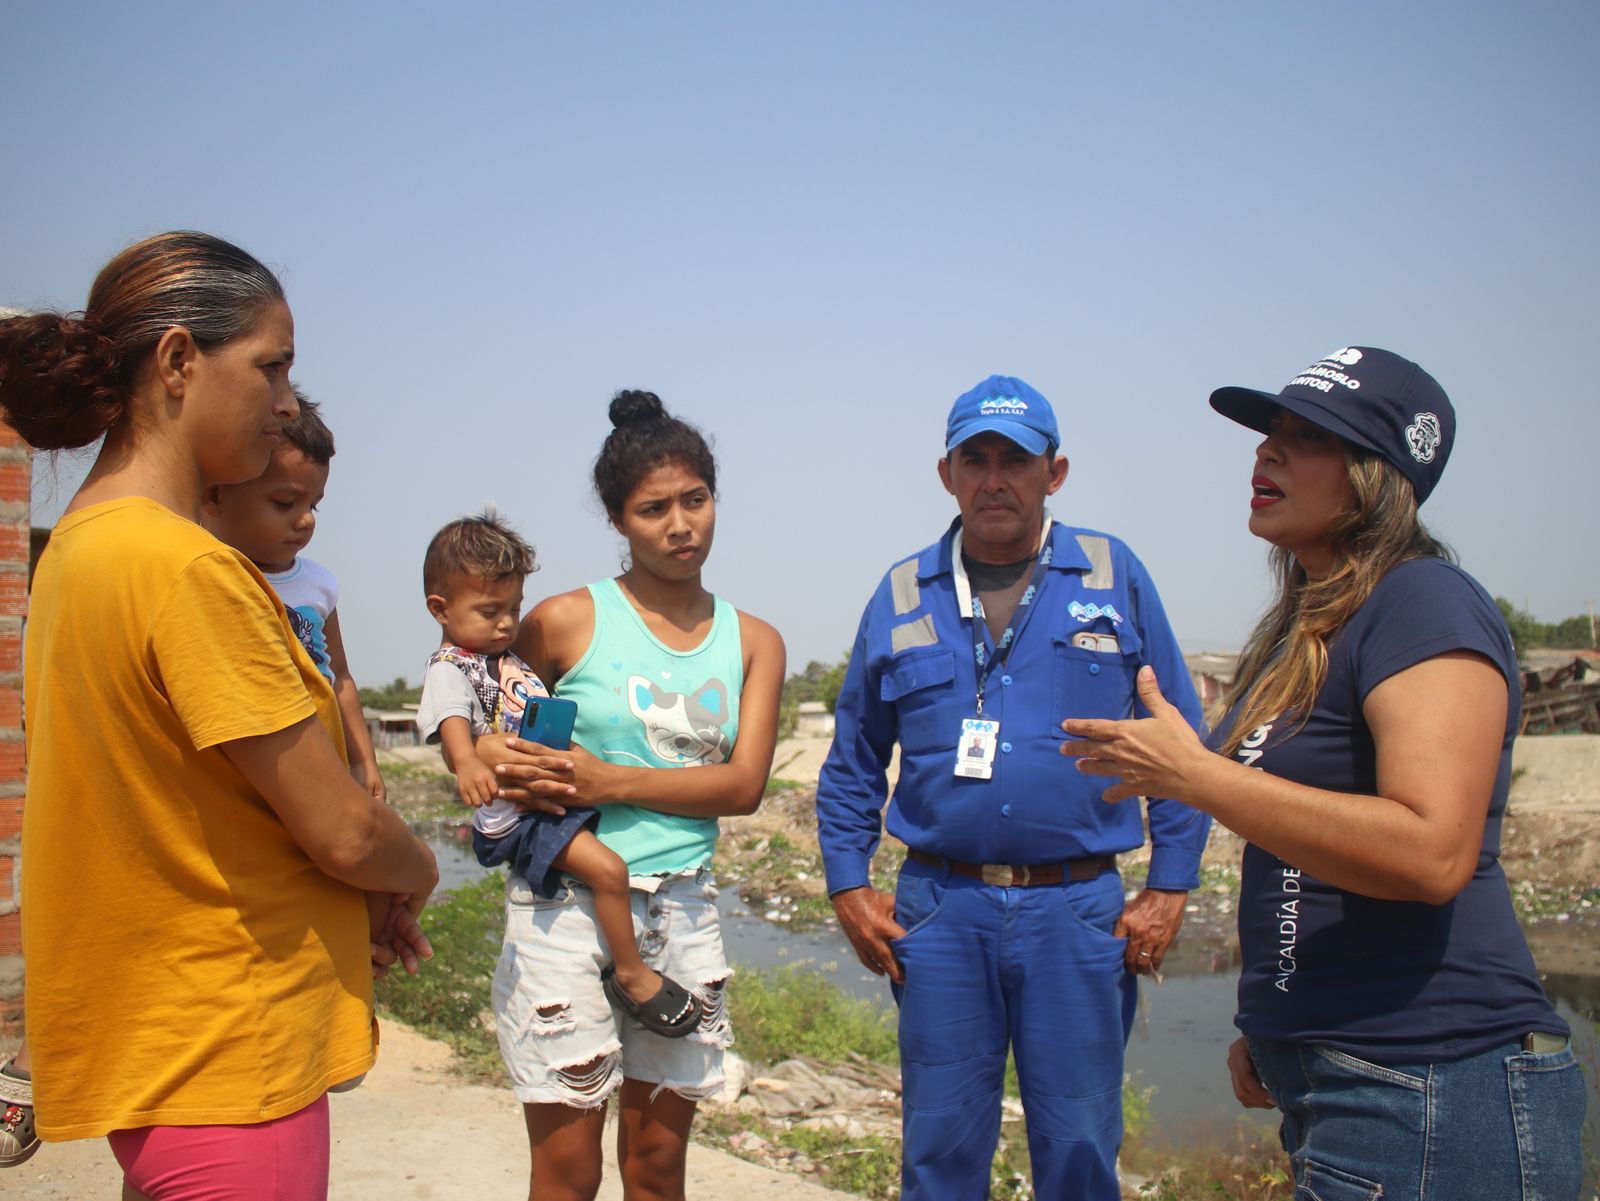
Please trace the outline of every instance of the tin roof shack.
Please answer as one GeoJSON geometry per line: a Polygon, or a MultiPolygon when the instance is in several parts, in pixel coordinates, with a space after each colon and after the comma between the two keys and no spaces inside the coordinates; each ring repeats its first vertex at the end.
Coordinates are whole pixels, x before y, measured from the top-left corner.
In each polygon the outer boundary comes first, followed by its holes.
{"type": "Polygon", "coordinates": [[[1582,732],[1600,734],[1600,652],[1593,650],[1530,648],[1519,657],[1522,670],[1522,708],[1519,734],[1550,734],[1582,732]]]}

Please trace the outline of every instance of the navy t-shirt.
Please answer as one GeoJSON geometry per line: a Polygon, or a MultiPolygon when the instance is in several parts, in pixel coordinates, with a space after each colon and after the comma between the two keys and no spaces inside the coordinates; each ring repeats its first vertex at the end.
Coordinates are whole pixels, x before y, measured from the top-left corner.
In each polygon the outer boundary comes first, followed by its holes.
{"type": "MultiPolygon", "coordinates": [[[[1492,661],[1506,677],[1510,698],[1499,766],[1475,874],[1461,894],[1444,905],[1372,899],[1329,886],[1252,844],[1245,850],[1238,921],[1243,961],[1236,1026],[1251,1036],[1326,1044],[1372,1061],[1394,1064],[1463,1058],[1536,1030],[1566,1034],[1567,1028],[1542,992],[1497,858],[1520,708],[1520,677],[1507,628],[1493,601],[1469,575],[1445,560],[1431,558],[1407,562],[1388,573],[1330,644],[1327,679],[1304,726],[1275,721],[1251,732],[1237,754],[1239,761],[1305,785],[1343,793],[1377,795],[1375,745],[1361,709],[1367,696],[1382,681],[1422,661],[1457,649],[1478,652],[1492,661]]],[[[1217,746],[1231,725],[1231,713],[1211,740],[1217,746]]]]}

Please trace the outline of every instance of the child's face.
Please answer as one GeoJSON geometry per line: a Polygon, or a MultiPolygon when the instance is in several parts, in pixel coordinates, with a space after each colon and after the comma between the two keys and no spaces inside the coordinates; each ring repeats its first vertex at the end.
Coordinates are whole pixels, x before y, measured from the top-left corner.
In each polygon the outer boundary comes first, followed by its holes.
{"type": "Polygon", "coordinates": [[[446,580],[444,594],[430,594],[427,598],[428,609],[441,626],[446,640],[469,651],[491,655],[502,653],[510,647],[517,633],[523,598],[524,577],[511,575],[493,581],[456,572],[446,580]]]}
{"type": "Polygon", "coordinates": [[[206,489],[204,508],[207,525],[217,537],[243,553],[264,572],[288,571],[300,551],[310,542],[316,525],[315,508],[322,500],[329,475],[329,465],[311,462],[298,448],[281,446],[273,455],[264,473],[254,481],[206,489]]]}

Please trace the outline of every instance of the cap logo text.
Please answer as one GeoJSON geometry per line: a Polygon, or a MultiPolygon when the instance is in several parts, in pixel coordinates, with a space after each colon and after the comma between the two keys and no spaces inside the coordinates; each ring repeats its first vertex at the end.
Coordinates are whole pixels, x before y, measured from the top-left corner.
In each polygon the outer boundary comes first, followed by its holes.
{"type": "Polygon", "coordinates": [[[985,416],[1001,414],[1010,415],[1019,415],[1026,414],[1028,410],[1027,403],[1017,398],[995,398],[984,401],[980,407],[980,414],[985,416]]]}
{"type": "Polygon", "coordinates": [[[1339,370],[1337,366],[1352,367],[1362,359],[1362,351],[1349,346],[1322,358],[1288,383],[1287,387],[1299,386],[1308,387],[1324,393],[1331,393],[1336,385],[1341,385],[1351,390],[1360,389],[1361,381],[1339,370]]]}

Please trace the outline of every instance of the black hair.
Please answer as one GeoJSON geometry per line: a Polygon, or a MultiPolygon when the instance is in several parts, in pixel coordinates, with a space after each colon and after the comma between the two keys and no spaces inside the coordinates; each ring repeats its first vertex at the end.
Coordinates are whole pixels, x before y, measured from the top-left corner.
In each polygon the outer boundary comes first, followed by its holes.
{"type": "Polygon", "coordinates": [[[298,416],[282,426],[282,437],[287,444],[299,450],[310,463],[327,466],[335,453],[335,443],[331,431],[320,415],[320,404],[308,398],[298,386],[293,386],[293,392],[299,408],[298,416]]]}
{"type": "Polygon", "coordinates": [[[696,427],[668,414],[656,393],[637,390],[617,391],[608,408],[613,427],[593,465],[593,485],[608,515],[614,518],[620,514],[628,498],[648,473],[665,463],[677,463],[698,476],[716,497],[716,462],[708,442],[696,427]]]}

